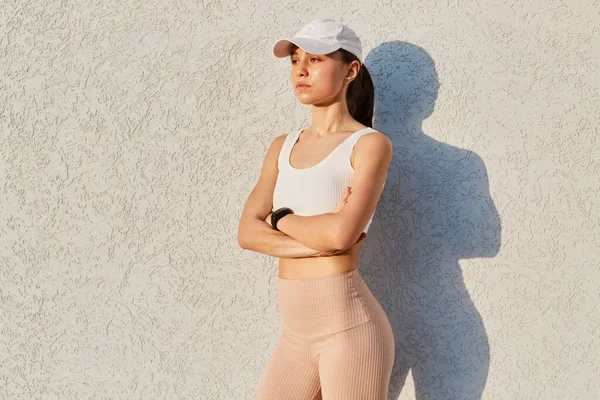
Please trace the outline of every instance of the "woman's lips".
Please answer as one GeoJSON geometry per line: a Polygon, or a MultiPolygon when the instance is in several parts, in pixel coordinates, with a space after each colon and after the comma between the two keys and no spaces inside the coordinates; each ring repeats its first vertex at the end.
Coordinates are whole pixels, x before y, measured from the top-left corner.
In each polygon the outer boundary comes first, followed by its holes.
{"type": "Polygon", "coordinates": [[[301,85],[297,85],[296,87],[298,90],[305,89],[311,86],[308,85],[300,84],[301,85]]]}

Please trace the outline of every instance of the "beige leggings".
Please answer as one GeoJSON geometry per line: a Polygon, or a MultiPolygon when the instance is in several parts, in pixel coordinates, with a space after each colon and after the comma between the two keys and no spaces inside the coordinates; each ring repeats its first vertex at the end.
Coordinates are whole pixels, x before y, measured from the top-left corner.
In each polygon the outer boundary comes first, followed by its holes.
{"type": "Polygon", "coordinates": [[[357,268],[351,271],[326,277],[292,280],[278,278],[278,299],[283,325],[283,331],[275,346],[256,390],[255,400],[386,400],[395,352],[394,338],[391,326],[386,314],[360,275],[357,268]]]}

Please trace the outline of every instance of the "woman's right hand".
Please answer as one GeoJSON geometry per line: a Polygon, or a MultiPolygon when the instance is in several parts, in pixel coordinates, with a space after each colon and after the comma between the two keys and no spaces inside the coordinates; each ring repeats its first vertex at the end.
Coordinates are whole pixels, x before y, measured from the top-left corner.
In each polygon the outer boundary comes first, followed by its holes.
{"type": "MultiPolygon", "coordinates": [[[[341,200],[339,201],[335,211],[335,213],[339,212],[344,206],[348,200],[351,193],[351,187],[347,186],[343,196],[341,200]]],[[[321,251],[315,254],[313,257],[329,256],[341,253],[348,249],[337,249],[330,251],[321,251]]],[[[349,247],[352,247],[367,237],[367,232],[362,232],[356,242],[349,247]]]]}

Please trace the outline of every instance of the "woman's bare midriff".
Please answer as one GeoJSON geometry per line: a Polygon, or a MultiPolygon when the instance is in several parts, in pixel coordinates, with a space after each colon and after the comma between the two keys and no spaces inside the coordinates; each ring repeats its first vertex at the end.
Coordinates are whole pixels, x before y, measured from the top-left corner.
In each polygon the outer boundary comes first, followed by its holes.
{"type": "Polygon", "coordinates": [[[336,255],[321,257],[291,258],[279,258],[279,266],[278,273],[280,278],[285,279],[305,279],[329,276],[351,271],[357,268],[359,251],[362,243],[361,242],[336,255]]]}

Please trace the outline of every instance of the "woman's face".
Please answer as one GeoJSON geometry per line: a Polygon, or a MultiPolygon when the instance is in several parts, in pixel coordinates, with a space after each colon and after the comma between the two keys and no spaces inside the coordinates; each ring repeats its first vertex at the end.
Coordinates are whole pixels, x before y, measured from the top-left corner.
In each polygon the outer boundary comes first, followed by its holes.
{"type": "Polygon", "coordinates": [[[348,74],[349,68],[331,54],[325,55],[316,55],[305,52],[302,48],[296,47],[290,56],[290,76],[294,92],[302,104],[328,103],[337,100],[339,96],[345,96],[344,84],[344,80],[348,74]],[[309,85],[302,87],[297,87],[300,82],[309,85]]]}

